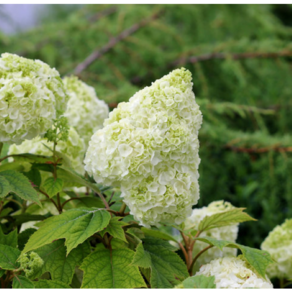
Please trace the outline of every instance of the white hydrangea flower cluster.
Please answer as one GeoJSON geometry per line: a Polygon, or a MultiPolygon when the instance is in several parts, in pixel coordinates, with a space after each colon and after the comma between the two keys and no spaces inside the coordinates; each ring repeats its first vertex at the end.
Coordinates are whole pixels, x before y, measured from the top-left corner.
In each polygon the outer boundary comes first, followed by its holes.
{"type": "Polygon", "coordinates": [[[135,218],[144,226],[157,225],[161,222],[181,224],[192,211],[192,205],[196,204],[199,198],[198,171],[200,160],[198,153],[199,147],[198,134],[202,121],[202,116],[192,91],[191,73],[183,68],[173,71],[137,93],[126,103],[120,103],[104,122],[104,128],[98,131],[92,136],[86,156],[85,163],[85,169],[99,183],[121,187],[124,202],[128,205],[135,218]]]}
{"type": "MultiPolygon", "coordinates": [[[[84,142],[73,127],[70,127],[69,131],[68,140],[66,141],[59,141],[56,147],[56,150],[64,155],[69,159],[72,166],[75,171],[83,175],[84,171],[83,158],[84,158],[85,150],[84,142]]],[[[53,148],[53,142],[50,142],[46,139],[38,136],[31,140],[26,140],[19,145],[14,144],[10,145],[8,155],[17,154],[28,153],[47,156],[52,156],[52,151],[49,150],[53,148]],[[47,145],[50,149],[46,148],[47,145]]]]}
{"type": "Polygon", "coordinates": [[[269,252],[272,257],[276,262],[275,264],[271,264],[267,269],[267,273],[271,278],[275,277],[282,278],[291,279],[292,275],[292,219],[286,219],[282,225],[276,227],[270,232],[268,236],[261,245],[261,249],[269,252]]]}
{"type": "MultiPolygon", "coordinates": [[[[222,201],[215,201],[211,203],[206,207],[198,209],[194,209],[191,216],[186,219],[185,224],[185,230],[198,230],[199,223],[207,216],[219,213],[230,210],[234,208],[231,203],[222,201]]],[[[235,242],[237,238],[238,234],[238,223],[233,225],[216,228],[205,231],[201,233],[201,237],[208,236],[220,240],[225,240],[235,242]]],[[[202,254],[197,260],[195,268],[197,268],[204,264],[205,264],[216,258],[230,256],[236,256],[238,249],[225,247],[222,252],[218,247],[213,247],[202,254]]],[[[196,241],[193,251],[194,257],[195,255],[209,245],[206,242],[196,241]]]]}
{"type": "Polygon", "coordinates": [[[273,285],[268,278],[264,279],[254,271],[250,268],[248,263],[239,257],[225,257],[213,260],[208,264],[202,266],[195,276],[199,275],[210,276],[215,276],[215,280],[216,288],[221,288],[225,289],[230,288],[268,288],[272,289],[273,285]]]}
{"type": "Polygon", "coordinates": [[[0,142],[11,143],[20,143],[26,139],[32,139],[38,135],[42,135],[53,125],[53,120],[66,110],[67,101],[69,97],[66,93],[63,83],[58,72],[39,60],[34,61],[7,53],[3,53],[0,59],[0,142]]]}
{"type": "Polygon", "coordinates": [[[108,117],[109,113],[109,109],[107,104],[103,100],[99,100],[93,87],[89,86],[76,77],[72,76],[63,79],[64,84],[70,97],[67,109],[64,116],[68,118],[69,125],[73,126],[77,131],[80,136],[84,139],[86,145],[87,145],[91,137],[98,129],[102,128],[104,120],[108,117]]]}

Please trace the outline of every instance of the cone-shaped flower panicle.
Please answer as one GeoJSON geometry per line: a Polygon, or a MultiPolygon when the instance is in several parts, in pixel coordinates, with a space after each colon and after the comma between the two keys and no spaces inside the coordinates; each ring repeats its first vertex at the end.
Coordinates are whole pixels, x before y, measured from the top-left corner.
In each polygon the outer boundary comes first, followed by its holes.
{"type": "Polygon", "coordinates": [[[268,251],[276,263],[270,265],[267,269],[267,273],[270,278],[276,277],[281,278],[292,279],[292,219],[286,219],[284,223],[280,226],[276,226],[269,234],[262,244],[261,247],[262,250],[268,251]]]}
{"type": "Polygon", "coordinates": [[[199,271],[194,275],[203,275],[208,277],[211,276],[215,276],[215,280],[216,288],[269,288],[273,288],[272,284],[268,278],[264,279],[254,271],[253,271],[248,263],[244,260],[239,257],[225,257],[213,260],[208,264],[202,266],[199,271]]]}
{"type": "Polygon", "coordinates": [[[86,156],[85,163],[85,169],[99,183],[121,187],[124,200],[137,220],[145,226],[154,225],[164,222],[180,224],[192,213],[192,205],[196,204],[199,198],[198,173],[198,168],[200,161],[198,154],[199,147],[198,134],[202,121],[202,115],[197,104],[192,90],[191,73],[184,69],[177,69],[137,93],[126,103],[120,103],[104,122],[104,128],[98,131],[92,136],[86,156]]]}
{"type": "MultiPolygon", "coordinates": [[[[233,209],[234,208],[231,203],[222,201],[216,201],[211,203],[206,207],[198,209],[194,209],[191,216],[186,219],[185,224],[185,230],[198,230],[199,223],[207,216],[209,216],[233,209]]],[[[208,230],[201,233],[201,237],[208,236],[220,240],[225,240],[235,242],[237,238],[238,234],[238,224],[232,224],[234,225],[225,226],[208,230]]],[[[196,268],[200,267],[200,266],[209,262],[213,259],[221,257],[232,256],[236,256],[237,252],[236,248],[223,248],[223,251],[216,247],[213,247],[202,254],[198,259],[196,263],[196,268]]],[[[198,254],[202,250],[209,245],[208,244],[197,240],[194,246],[193,253],[194,256],[198,254]]]]}
{"type": "Polygon", "coordinates": [[[11,54],[3,53],[0,59],[0,142],[11,143],[20,143],[26,139],[31,139],[39,135],[43,135],[52,125],[54,120],[66,110],[67,101],[69,97],[66,93],[63,83],[58,72],[39,60],[34,61],[11,54]]]}
{"type": "MultiPolygon", "coordinates": [[[[70,127],[69,131],[68,140],[66,141],[59,141],[56,147],[56,151],[62,153],[70,162],[73,169],[77,172],[83,175],[84,173],[84,167],[83,162],[85,151],[84,141],[80,137],[74,128],[70,127]]],[[[19,145],[14,144],[10,145],[8,153],[9,155],[14,154],[30,153],[32,154],[48,156],[52,156],[53,152],[49,149],[53,149],[53,142],[48,142],[47,139],[38,136],[31,140],[26,140],[19,145]]]]}
{"type": "Polygon", "coordinates": [[[68,93],[70,97],[68,104],[67,109],[64,115],[68,118],[69,125],[74,127],[77,131],[80,136],[84,140],[87,147],[89,141],[91,137],[98,129],[102,128],[104,120],[108,117],[109,113],[109,109],[107,105],[103,100],[99,100],[93,87],[89,86],[74,76],[69,77],[65,77],[63,81],[68,93]]]}

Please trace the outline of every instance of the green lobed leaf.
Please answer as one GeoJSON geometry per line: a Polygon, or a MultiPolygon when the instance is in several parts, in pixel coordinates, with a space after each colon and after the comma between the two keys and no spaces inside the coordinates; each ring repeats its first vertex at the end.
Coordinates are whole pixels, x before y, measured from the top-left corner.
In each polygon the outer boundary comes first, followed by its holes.
{"type": "Polygon", "coordinates": [[[144,238],[142,243],[138,244],[136,251],[132,264],[144,268],[151,268],[151,273],[150,282],[152,288],[172,288],[174,285],[179,283],[178,279],[182,280],[188,276],[188,272],[185,264],[181,258],[177,254],[170,250],[162,244],[157,244],[159,241],[163,243],[163,240],[154,240],[150,238],[144,238]]]}
{"type": "Polygon", "coordinates": [[[17,229],[16,229],[12,231],[8,234],[5,235],[0,226],[0,244],[5,245],[7,245],[16,248],[18,243],[18,238],[17,229]]]}
{"type": "Polygon", "coordinates": [[[147,229],[149,228],[142,227],[141,229],[144,233],[146,235],[162,239],[166,240],[170,240],[176,242],[178,241],[175,238],[168,234],[159,230],[147,229]]]}
{"type": "Polygon", "coordinates": [[[25,289],[31,289],[35,288],[34,283],[24,276],[20,275],[15,275],[13,279],[12,288],[15,289],[20,289],[18,288],[25,289]]]}
{"type": "Polygon", "coordinates": [[[51,198],[58,194],[58,193],[62,191],[63,187],[63,183],[64,184],[62,179],[58,178],[48,177],[43,184],[43,187],[45,191],[49,196],[51,198]]]}
{"type": "Polygon", "coordinates": [[[120,217],[112,217],[110,221],[108,226],[104,230],[100,232],[103,237],[106,232],[107,232],[115,238],[119,239],[123,241],[127,242],[125,235],[125,233],[123,227],[124,226],[128,225],[128,224],[122,221],[118,221],[122,218],[120,217]]]}
{"type": "Polygon", "coordinates": [[[211,288],[216,288],[215,280],[215,276],[212,276],[208,277],[203,275],[199,275],[197,276],[189,277],[182,282],[183,286],[183,288],[196,288],[194,289],[206,288],[210,289],[211,288]]]}
{"type": "Polygon", "coordinates": [[[266,272],[267,267],[274,262],[269,253],[268,252],[253,248],[237,244],[236,244],[239,249],[241,250],[244,257],[251,266],[264,278],[265,278],[266,272]]]}
{"type": "Polygon", "coordinates": [[[12,190],[12,188],[9,183],[6,179],[5,177],[1,176],[0,177],[0,198],[3,198],[9,194],[12,190]]]}
{"type": "Polygon", "coordinates": [[[19,263],[16,262],[17,260],[20,255],[20,251],[17,249],[6,245],[0,244],[0,268],[8,270],[14,270],[18,268],[19,268],[19,263]]]}
{"type": "Polygon", "coordinates": [[[89,243],[85,242],[81,244],[77,247],[72,250],[67,256],[66,253],[66,248],[64,244],[64,240],[61,239],[37,249],[34,251],[43,259],[44,263],[41,269],[34,277],[38,278],[46,272],[50,272],[52,280],[57,280],[67,284],[70,284],[74,275],[75,267],[81,265],[83,260],[90,252],[90,248],[89,243]]]}
{"type": "Polygon", "coordinates": [[[242,211],[246,208],[234,208],[234,209],[204,217],[204,218],[200,223],[198,229],[198,230],[202,232],[203,231],[208,230],[219,227],[230,225],[247,221],[255,221],[257,220],[251,217],[251,216],[244,212],[242,211]]]}
{"type": "Polygon", "coordinates": [[[21,173],[18,172],[14,170],[8,170],[0,172],[0,177],[4,177],[9,183],[10,184],[11,192],[15,193],[17,195],[22,199],[35,202],[40,205],[40,203],[37,192],[36,191],[32,186],[27,177],[26,177],[21,173]]]}
{"type": "Polygon", "coordinates": [[[35,288],[40,289],[46,288],[51,289],[55,289],[59,288],[64,289],[62,288],[67,288],[71,289],[72,288],[68,285],[60,281],[54,280],[44,280],[40,279],[42,280],[34,281],[33,283],[35,287],[35,288]]]}
{"type": "Polygon", "coordinates": [[[145,283],[139,271],[138,267],[133,266],[130,264],[133,259],[135,253],[131,250],[126,248],[113,249],[111,250],[104,248],[103,244],[98,244],[95,251],[88,256],[83,262],[80,269],[84,271],[84,275],[81,288],[137,288],[146,287],[145,283]]]}
{"type": "Polygon", "coordinates": [[[207,243],[217,247],[222,250],[224,246],[225,247],[237,248],[240,249],[243,255],[246,260],[255,270],[258,274],[264,278],[265,278],[266,270],[269,264],[275,263],[274,262],[268,252],[257,249],[244,246],[230,241],[220,240],[215,239],[210,237],[204,237],[200,238],[200,237],[196,239],[207,243]]]}
{"type": "MultiPolygon", "coordinates": [[[[5,163],[4,165],[2,161],[0,167],[0,172],[8,170],[23,171],[25,170],[25,166],[26,164],[22,162],[17,162],[5,163]]],[[[28,164],[29,166],[29,163],[28,164]]]]}
{"type": "Polygon", "coordinates": [[[101,231],[108,226],[111,216],[107,211],[94,208],[83,208],[81,209],[73,209],[59,215],[51,217],[43,221],[39,229],[31,236],[22,253],[25,253],[31,250],[33,250],[52,242],[57,239],[64,238],[66,239],[65,245],[67,246],[67,255],[73,249],[95,233],[101,231]]]}
{"type": "Polygon", "coordinates": [[[175,251],[179,249],[175,246],[169,243],[169,241],[158,239],[160,238],[149,237],[149,236],[142,240],[147,244],[151,243],[152,245],[156,245],[158,247],[164,248],[170,251],[175,251]]]}

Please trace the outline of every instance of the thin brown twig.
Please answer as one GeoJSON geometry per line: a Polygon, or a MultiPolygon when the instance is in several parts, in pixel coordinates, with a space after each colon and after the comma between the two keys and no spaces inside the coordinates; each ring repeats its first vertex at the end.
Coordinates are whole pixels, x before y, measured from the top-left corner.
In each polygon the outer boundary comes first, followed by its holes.
{"type": "MultiPolygon", "coordinates": [[[[234,53],[210,53],[197,56],[185,57],[180,58],[172,62],[167,66],[171,68],[182,64],[189,63],[195,64],[204,61],[208,61],[214,59],[225,59],[230,58],[234,60],[246,59],[259,58],[275,58],[292,56],[292,51],[288,50],[281,50],[283,51],[275,52],[256,52],[234,53]]],[[[131,79],[131,83],[136,84],[138,84],[150,76],[149,72],[147,75],[143,76],[136,76],[131,79]]]]}
{"type": "Polygon", "coordinates": [[[38,191],[45,195],[54,205],[60,214],[60,212],[59,207],[57,205],[55,201],[51,198],[50,198],[48,194],[47,194],[43,191],[39,189],[38,190],[38,191]]]}
{"type": "Polygon", "coordinates": [[[101,199],[103,202],[107,210],[111,209],[110,208],[108,203],[104,197],[103,195],[98,192],[95,192],[101,199]]]}
{"type": "Polygon", "coordinates": [[[67,200],[61,205],[62,209],[63,209],[66,204],[70,201],[75,200],[79,200],[83,198],[81,197],[75,197],[71,198],[67,200]]]}
{"type": "Polygon", "coordinates": [[[116,6],[112,6],[110,7],[105,9],[95,14],[89,18],[89,22],[95,22],[106,16],[108,16],[116,12],[117,11],[117,7],[116,6]]]}
{"type": "Polygon", "coordinates": [[[228,149],[229,149],[235,152],[250,153],[265,153],[270,151],[283,152],[292,152],[292,147],[271,146],[267,147],[257,148],[252,148],[238,147],[226,145],[225,148],[228,149]]]}
{"type": "Polygon", "coordinates": [[[117,44],[149,23],[153,20],[159,17],[161,13],[161,11],[156,13],[155,13],[150,17],[141,21],[141,22],[135,24],[131,27],[125,30],[121,33],[115,37],[111,38],[107,44],[103,47],[100,49],[98,49],[91,53],[84,61],[77,65],[77,66],[74,71],[74,75],[79,75],[83,71],[95,61],[109,51],[117,44]]]}
{"type": "Polygon", "coordinates": [[[176,60],[171,63],[171,66],[174,66],[185,63],[192,63],[192,64],[204,61],[206,61],[214,59],[227,59],[229,58],[235,60],[245,59],[260,58],[274,58],[292,56],[292,51],[288,50],[281,50],[283,51],[275,52],[256,52],[234,53],[212,53],[196,56],[187,57],[183,58],[180,58],[176,60]]]}
{"type": "Polygon", "coordinates": [[[111,194],[110,198],[108,202],[109,205],[111,201],[115,193],[115,192],[114,190],[111,194]]]}

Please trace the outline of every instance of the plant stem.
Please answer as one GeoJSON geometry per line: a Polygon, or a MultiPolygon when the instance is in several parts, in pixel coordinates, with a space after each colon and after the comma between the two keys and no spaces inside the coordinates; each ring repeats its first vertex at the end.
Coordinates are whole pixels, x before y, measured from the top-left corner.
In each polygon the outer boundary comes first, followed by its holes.
{"type": "Polygon", "coordinates": [[[45,195],[54,205],[60,214],[59,208],[56,203],[52,198],[50,198],[48,194],[47,194],[43,191],[39,189],[38,191],[45,195]]]}
{"type": "Polygon", "coordinates": [[[189,268],[190,265],[192,261],[192,251],[190,243],[190,238],[188,238],[181,230],[180,233],[184,241],[185,247],[186,248],[184,248],[181,243],[180,246],[183,252],[186,259],[187,268],[189,268]]]}
{"type": "Polygon", "coordinates": [[[188,267],[188,255],[184,247],[180,242],[179,245],[184,255],[187,265],[188,267]]]}
{"type": "Polygon", "coordinates": [[[108,204],[103,195],[99,193],[97,193],[99,197],[100,197],[104,204],[107,210],[109,210],[110,209],[108,204]]]}
{"type": "Polygon", "coordinates": [[[3,142],[0,142],[0,157],[1,155],[1,154],[3,146],[3,142]]]}
{"type": "Polygon", "coordinates": [[[124,212],[127,206],[124,202],[123,203],[119,211],[119,213],[122,217],[124,214],[124,212]]]}
{"type": "Polygon", "coordinates": [[[65,205],[69,202],[73,200],[80,200],[83,198],[78,197],[75,197],[71,198],[67,200],[61,205],[62,209],[63,209],[65,205]]]}
{"type": "Polygon", "coordinates": [[[199,257],[199,256],[209,249],[213,247],[213,245],[210,245],[208,246],[199,252],[195,257],[191,263],[190,267],[188,269],[190,276],[192,276],[192,270],[194,265],[196,261],[199,257]]]}
{"type": "Polygon", "coordinates": [[[109,205],[111,201],[115,192],[114,190],[111,194],[110,198],[108,202],[109,205]]]}
{"type": "Polygon", "coordinates": [[[60,193],[58,193],[57,196],[58,210],[61,215],[63,209],[62,206],[60,198],[60,193]]]}

